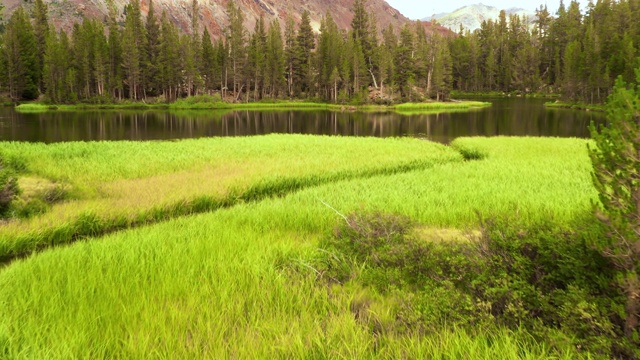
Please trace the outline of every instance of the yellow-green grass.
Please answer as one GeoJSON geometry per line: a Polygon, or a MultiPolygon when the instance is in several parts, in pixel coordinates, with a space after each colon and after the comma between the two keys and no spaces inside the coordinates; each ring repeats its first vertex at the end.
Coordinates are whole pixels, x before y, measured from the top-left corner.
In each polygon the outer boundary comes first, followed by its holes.
{"type": "MultiPolygon", "coordinates": [[[[431,357],[516,358],[580,357],[567,347],[559,353],[519,332],[479,330],[477,334],[450,330],[433,334],[397,335],[373,332],[354,318],[350,309],[358,292],[338,287],[327,288],[318,283],[316,272],[304,261],[315,252],[315,237],[277,230],[266,231],[248,225],[243,214],[251,215],[251,206],[245,205],[243,211],[225,210],[212,214],[174,220],[151,227],[117,234],[44,253],[16,263],[0,272],[0,351],[10,358],[120,358],[135,359],[158,358],[252,358],[418,358],[431,357]]],[[[384,324],[397,317],[392,309],[383,305],[370,308],[371,313],[384,324]]]]}
{"type": "Polygon", "coordinates": [[[343,111],[347,110],[356,111],[381,111],[414,112],[418,111],[441,112],[451,110],[464,110],[490,106],[491,104],[486,102],[472,101],[438,102],[411,103],[387,106],[383,105],[349,105],[296,101],[233,103],[218,101],[206,101],[200,102],[184,99],[168,104],[149,104],[141,103],[107,104],[50,105],[38,103],[27,103],[16,106],[16,110],[20,112],[74,111],[85,110],[163,110],[171,109],[176,110],[322,110],[343,111]]]}
{"type": "Polygon", "coordinates": [[[389,139],[270,135],[250,138],[223,138],[188,140],[172,142],[106,142],[42,144],[22,143],[0,143],[0,151],[13,162],[27,167],[24,177],[45,179],[63,185],[71,195],[72,199],[53,205],[49,212],[27,219],[19,219],[0,226],[0,256],[18,255],[45,246],[71,241],[79,236],[96,235],[104,232],[167,219],[172,217],[215,209],[244,201],[252,201],[268,196],[281,195],[296,189],[333,181],[426,168],[445,162],[461,162],[462,158],[457,152],[442,145],[409,138],[389,139]]]}
{"type": "Polygon", "coordinates": [[[394,110],[401,112],[423,110],[437,110],[460,109],[472,109],[486,107],[492,104],[488,102],[474,101],[453,101],[451,102],[434,102],[412,103],[407,103],[393,106],[394,110]]]}
{"type": "MultiPolygon", "coordinates": [[[[46,251],[15,262],[0,272],[0,351],[16,358],[328,358],[563,358],[589,357],[575,352],[567,345],[557,344],[554,349],[531,340],[524,332],[491,331],[474,333],[450,330],[439,333],[402,336],[373,331],[356,320],[350,309],[357,294],[357,290],[318,286],[318,275],[306,260],[316,255],[318,239],[326,235],[341,218],[337,212],[376,211],[406,214],[424,226],[466,228],[477,226],[479,216],[512,216],[528,222],[547,221],[566,223],[588,212],[595,193],[590,182],[590,165],[584,140],[527,138],[469,138],[456,140],[452,146],[484,158],[478,161],[443,162],[426,170],[343,181],[302,190],[284,197],[243,204],[206,214],[178,219],[46,251]]],[[[382,325],[396,317],[389,306],[379,305],[368,310],[382,325]]]]}

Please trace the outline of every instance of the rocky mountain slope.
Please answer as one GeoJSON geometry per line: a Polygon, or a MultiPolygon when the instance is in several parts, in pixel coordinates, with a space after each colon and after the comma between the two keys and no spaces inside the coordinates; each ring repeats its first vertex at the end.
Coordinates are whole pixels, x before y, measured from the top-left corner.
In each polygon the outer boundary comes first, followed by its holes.
{"type": "MultiPolygon", "coordinates": [[[[480,28],[482,22],[491,19],[495,20],[498,19],[501,10],[495,7],[483,5],[484,4],[475,4],[460,8],[450,13],[445,13],[439,14],[423,19],[425,22],[434,19],[441,25],[453,31],[458,31],[461,25],[466,29],[468,29],[472,31],[480,28]]],[[[534,20],[535,12],[519,8],[505,9],[506,15],[517,14],[521,16],[527,16],[530,23],[534,20]]]]}
{"type": "MultiPolygon", "coordinates": [[[[351,11],[354,0],[205,0],[199,0],[200,10],[200,23],[207,27],[210,33],[216,38],[221,36],[228,23],[226,9],[230,1],[241,8],[244,13],[246,28],[252,30],[257,19],[262,15],[268,24],[276,17],[283,25],[286,17],[291,16],[298,22],[304,10],[308,10],[311,14],[312,24],[317,31],[320,26],[320,22],[323,15],[330,13],[338,25],[342,28],[349,28],[353,15],[351,11]]],[[[48,4],[50,18],[56,27],[69,30],[75,22],[81,21],[83,17],[96,18],[104,18],[107,14],[107,0],[43,0],[48,4]]],[[[159,15],[163,11],[167,12],[172,21],[185,31],[190,28],[191,18],[191,0],[153,0],[155,10],[159,15]]],[[[379,29],[385,28],[390,24],[399,27],[410,20],[383,0],[368,0],[366,8],[377,16],[379,29]]],[[[9,16],[17,7],[22,5],[29,9],[33,6],[33,0],[3,0],[6,7],[5,18],[9,16]]],[[[150,0],[141,0],[143,16],[147,14],[150,0]]],[[[113,0],[121,12],[128,0],[113,0]]]]}

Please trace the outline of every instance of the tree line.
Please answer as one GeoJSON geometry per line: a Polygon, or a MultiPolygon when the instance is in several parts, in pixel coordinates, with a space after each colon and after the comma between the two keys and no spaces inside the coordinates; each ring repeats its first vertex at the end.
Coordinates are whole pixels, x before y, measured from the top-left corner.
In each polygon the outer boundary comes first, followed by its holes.
{"type": "Polygon", "coordinates": [[[465,91],[504,91],[561,93],[566,100],[594,103],[604,102],[617,77],[621,75],[627,83],[635,80],[634,70],[638,65],[638,47],[640,37],[640,0],[598,0],[595,4],[590,0],[584,15],[577,1],[571,1],[567,7],[561,2],[554,17],[545,5],[538,8],[531,28],[527,20],[517,15],[507,16],[503,10],[498,19],[483,22],[480,29],[473,32],[463,31],[450,44],[453,67],[454,88],[465,91]]]}
{"type": "Polygon", "coordinates": [[[379,33],[375,17],[365,10],[365,0],[356,0],[353,6],[354,17],[349,30],[340,29],[329,13],[323,16],[318,34],[312,29],[310,14],[306,11],[297,25],[292,18],[286,19],[283,30],[277,18],[268,24],[261,16],[252,32],[246,29],[242,11],[231,2],[227,8],[229,24],[221,38],[214,41],[206,28],[200,30],[198,1],[191,2],[191,30],[183,33],[168,18],[165,12],[158,16],[151,0],[147,17],[143,19],[139,0],[131,0],[123,10],[125,23],[119,23],[119,11],[112,0],[108,1],[109,13],[105,20],[87,19],[75,25],[70,33],[54,30],[47,18],[48,9],[42,0],[36,0],[31,14],[19,7],[7,22],[0,39],[0,86],[13,99],[36,99],[43,93],[51,103],[106,102],[123,99],[142,100],[161,97],[167,102],[191,95],[220,93],[223,98],[238,101],[249,101],[272,98],[315,98],[327,101],[368,101],[370,90],[376,90],[381,102],[395,94],[408,99],[426,96],[442,99],[448,98],[451,87],[451,61],[446,37],[428,36],[422,23],[408,24],[398,31],[391,26],[379,33]]]}
{"type": "Polygon", "coordinates": [[[340,29],[330,14],[323,16],[318,34],[312,27],[309,13],[305,12],[297,25],[291,17],[282,24],[276,19],[268,23],[261,16],[252,31],[247,30],[242,10],[231,2],[227,8],[229,24],[220,39],[214,39],[198,21],[200,9],[197,0],[191,3],[191,29],[183,33],[163,12],[159,17],[151,0],[146,18],[142,16],[139,0],[132,0],[122,9],[117,9],[113,0],[108,0],[109,14],[104,20],[86,19],[69,32],[55,31],[47,17],[48,9],[42,0],[35,0],[33,11],[29,14],[22,8],[17,9],[0,30],[0,89],[15,100],[37,98],[44,94],[51,103],[106,102],[127,99],[142,101],[157,99],[169,102],[193,95],[219,93],[225,99],[235,101],[288,98],[314,99],[337,102],[372,102],[410,101],[428,98],[447,100],[452,90],[479,92],[561,93],[568,101],[604,102],[618,74],[628,81],[634,80],[640,34],[640,0],[601,0],[590,2],[584,15],[575,0],[566,7],[563,2],[553,17],[545,5],[537,9],[533,27],[526,18],[501,12],[497,20],[484,21],[480,29],[473,32],[462,30],[455,37],[426,32],[425,22],[414,22],[397,29],[390,26],[379,32],[375,15],[366,12],[365,0],[356,0],[352,9],[354,16],[349,29],[340,29]]]}

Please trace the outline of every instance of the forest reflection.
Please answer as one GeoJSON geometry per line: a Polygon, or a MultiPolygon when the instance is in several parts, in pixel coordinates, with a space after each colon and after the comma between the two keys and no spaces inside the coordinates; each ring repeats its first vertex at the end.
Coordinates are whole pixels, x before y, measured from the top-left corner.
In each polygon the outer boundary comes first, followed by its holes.
{"type": "Polygon", "coordinates": [[[410,136],[422,137],[435,141],[447,143],[459,136],[534,136],[589,137],[588,125],[592,122],[599,123],[604,121],[604,116],[598,113],[558,109],[545,109],[542,100],[534,99],[492,99],[493,107],[466,112],[423,114],[402,114],[391,112],[276,111],[99,111],[53,112],[33,114],[20,114],[9,108],[0,108],[0,140],[44,142],[115,140],[163,140],[189,138],[227,136],[246,136],[276,133],[387,137],[410,136]]]}

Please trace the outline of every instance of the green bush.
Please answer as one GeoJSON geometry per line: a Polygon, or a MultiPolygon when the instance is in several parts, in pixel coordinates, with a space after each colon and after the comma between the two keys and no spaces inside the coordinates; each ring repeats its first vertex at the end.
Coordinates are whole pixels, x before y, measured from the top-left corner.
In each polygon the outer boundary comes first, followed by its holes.
{"type": "Polygon", "coordinates": [[[4,160],[0,155],[0,217],[5,217],[9,210],[12,202],[20,192],[18,187],[17,180],[12,169],[6,166],[4,160]]]}
{"type": "Polygon", "coordinates": [[[637,344],[624,337],[624,309],[625,297],[614,284],[615,271],[610,262],[591,246],[595,238],[603,236],[605,229],[591,218],[581,220],[569,228],[584,230],[577,232],[547,224],[525,227],[514,221],[500,220],[484,221],[481,236],[451,240],[431,239],[412,222],[400,216],[376,213],[349,216],[335,230],[333,235],[322,242],[323,254],[317,265],[324,277],[342,283],[356,283],[391,297],[402,299],[397,307],[396,331],[429,332],[452,326],[469,328],[503,326],[513,329],[525,328],[545,343],[571,342],[575,346],[600,356],[634,357],[638,355],[637,344]]]}

